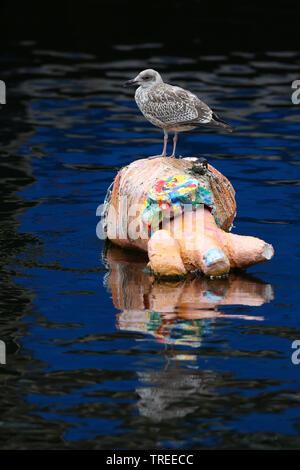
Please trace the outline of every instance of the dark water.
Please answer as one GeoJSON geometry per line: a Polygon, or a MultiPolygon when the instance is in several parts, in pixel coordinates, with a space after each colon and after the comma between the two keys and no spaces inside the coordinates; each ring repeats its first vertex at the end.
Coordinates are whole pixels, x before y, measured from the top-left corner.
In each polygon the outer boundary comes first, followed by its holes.
{"type": "Polygon", "coordinates": [[[299,273],[299,162],[300,107],[291,103],[291,82],[299,78],[300,54],[292,51],[254,54],[235,51],[225,55],[169,55],[163,44],[117,45],[104,55],[44,49],[31,42],[24,42],[7,49],[1,56],[2,76],[7,86],[7,104],[0,109],[1,129],[1,339],[6,345],[6,364],[0,365],[0,440],[2,449],[105,449],[300,448],[300,366],[292,363],[292,342],[300,338],[299,299],[300,278],[299,273]],[[160,153],[163,136],[137,113],[131,90],[124,89],[122,83],[146,67],[157,68],[169,82],[190,88],[239,130],[229,135],[209,131],[179,135],[178,151],[181,156],[202,155],[228,177],[236,188],[238,209],[234,232],[263,238],[274,246],[276,256],[269,263],[252,267],[246,275],[235,275],[226,280],[189,279],[180,283],[153,283],[144,272],[145,257],[110,248],[103,256],[103,242],[96,237],[97,209],[118,169],[135,159],[160,153]]]}

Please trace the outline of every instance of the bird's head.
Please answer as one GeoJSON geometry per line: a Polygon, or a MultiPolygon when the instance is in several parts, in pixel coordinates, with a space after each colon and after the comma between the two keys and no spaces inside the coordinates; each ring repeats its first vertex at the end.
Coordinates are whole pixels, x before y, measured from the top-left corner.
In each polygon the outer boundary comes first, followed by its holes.
{"type": "Polygon", "coordinates": [[[162,78],[158,72],[152,69],[146,69],[138,74],[135,78],[126,82],[125,82],[124,86],[140,86],[143,88],[148,88],[163,82],[162,78]]]}

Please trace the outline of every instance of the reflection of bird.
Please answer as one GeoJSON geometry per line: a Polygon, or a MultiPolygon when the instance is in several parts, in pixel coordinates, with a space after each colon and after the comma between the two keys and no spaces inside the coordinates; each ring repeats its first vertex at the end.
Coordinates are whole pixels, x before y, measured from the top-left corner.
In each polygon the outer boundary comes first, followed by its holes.
{"type": "Polygon", "coordinates": [[[151,69],[147,69],[138,74],[135,78],[126,82],[125,85],[138,87],[135,93],[135,99],[138,106],[143,115],[154,125],[164,129],[164,144],[162,156],[166,157],[166,151],[169,132],[174,132],[173,147],[172,157],[175,157],[175,152],[178,132],[190,130],[202,125],[214,128],[222,128],[230,132],[235,128],[220,119],[210,108],[195,95],[189,91],[182,88],[164,83],[160,75],[157,71],[151,69]]]}
{"type": "MultiPolygon", "coordinates": [[[[200,404],[204,401],[213,393],[214,387],[218,384],[220,380],[217,374],[209,370],[200,370],[196,362],[191,364],[191,355],[188,353],[187,364],[193,366],[192,373],[189,369],[181,367],[175,367],[175,364],[161,370],[152,370],[136,373],[139,380],[139,385],[136,390],[138,396],[138,400],[137,404],[140,415],[148,418],[155,422],[159,423],[166,420],[179,419],[196,412],[200,404]]],[[[174,350],[174,357],[168,355],[168,363],[171,358],[176,359],[179,355],[174,350]]]]}

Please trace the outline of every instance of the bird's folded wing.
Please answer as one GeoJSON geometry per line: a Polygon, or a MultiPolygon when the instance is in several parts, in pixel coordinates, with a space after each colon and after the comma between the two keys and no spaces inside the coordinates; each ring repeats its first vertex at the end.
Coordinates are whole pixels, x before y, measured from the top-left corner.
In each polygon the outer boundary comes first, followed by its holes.
{"type": "Polygon", "coordinates": [[[184,124],[191,122],[191,121],[204,124],[209,122],[212,118],[212,110],[192,93],[179,87],[170,86],[166,87],[156,87],[148,92],[148,99],[144,111],[145,116],[154,117],[167,125],[184,124]]]}

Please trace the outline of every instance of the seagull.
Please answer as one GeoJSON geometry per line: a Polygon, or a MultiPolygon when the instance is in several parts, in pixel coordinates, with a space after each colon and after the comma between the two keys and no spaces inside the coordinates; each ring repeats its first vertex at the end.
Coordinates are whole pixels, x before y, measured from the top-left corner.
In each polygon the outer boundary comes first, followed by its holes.
{"type": "Polygon", "coordinates": [[[144,117],[154,125],[163,129],[164,133],[164,142],[163,151],[160,157],[166,157],[168,138],[169,131],[174,133],[173,144],[173,151],[171,157],[175,158],[175,153],[178,136],[178,132],[192,130],[202,125],[213,128],[221,128],[229,132],[233,131],[235,127],[222,120],[202,101],[194,94],[187,90],[180,87],[164,83],[159,73],[152,69],[146,69],[141,72],[133,79],[125,82],[124,86],[137,86],[135,93],[135,100],[144,117]]]}

